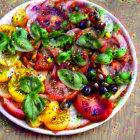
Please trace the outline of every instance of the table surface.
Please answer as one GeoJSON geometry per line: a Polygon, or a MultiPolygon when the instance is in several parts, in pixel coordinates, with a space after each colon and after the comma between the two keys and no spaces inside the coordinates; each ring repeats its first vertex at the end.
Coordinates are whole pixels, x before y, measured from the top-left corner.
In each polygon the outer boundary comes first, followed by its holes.
{"type": "MultiPolygon", "coordinates": [[[[100,126],[99,127],[89,131],[75,135],[69,136],[63,136],[55,137],[44,135],[42,135],[30,132],[16,125],[8,120],[0,113],[0,140],[20,140],[27,139],[31,140],[35,139],[39,140],[52,139],[52,140],[57,139],[62,139],[67,140],[65,139],[80,140],[78,139],[85,140],[118,140],[139,140],[140,138],[140,84],[139,80],[140,76],[140,70],[138,67],[138,74],[136,83],[131,95],[127,102],[123,107],[120,112],[115,115],[114,117],[104,124],[100,126]]],[[[136,49],[138,64],[140,61],[140,52],[139,54],[140,48],[140,0],[89,0],[91,1],[98,4],[109,11],[117,17],[122,23],[125,27],[129,33],[132,39],[136,49]]],[[[20,4],[30,0],[1,0],[0,3],[0,17],[1,17],[9,11],[20,4]]]]}

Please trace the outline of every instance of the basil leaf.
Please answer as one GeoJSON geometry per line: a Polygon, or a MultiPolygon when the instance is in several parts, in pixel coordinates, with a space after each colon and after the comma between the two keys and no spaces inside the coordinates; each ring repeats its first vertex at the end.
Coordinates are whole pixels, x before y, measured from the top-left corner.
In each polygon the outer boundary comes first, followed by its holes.
{"type": "Polygon", "coordinates": [[[40,29],[41,27],[38,25],[34,23],[32,23],[30,29],[30,33],[31,37],[35,40],[39,40],[41,38],[40,29]]]}
{"type": "Polygon", "coordinates": [[[46,103],[46,101],[42,98],[38,96],[40,95],[36,94],[37,93],[33,91],[29,93],[29,94],[23,103],[23,109],[25,113],[25,114],[28,118],[30,120],[36,120],[39,114],[44,110],[46,103]]]}
{"type": "Polygon", "coordinates": [[[74,13],[76,14],[71,14],[70,18],[70,22],[74,24],[80,23],[80,21],[87,19],[85,16],[79,13],[74,13]]]}
{"type": "Polygon", "coordinates": [[[30,33],[31,37],[35,40],[39,40],[41,38],[45,38],[47,35],[47,30],[43,28],[41,28],[38,24],[32,23],[30,29],[30,33]]]}
{"type": "Polygon", "coordinates": [[[12,34],[10,44],[11,42],[11,44],[15,49],[16,50],[22,52],[29,52],[34,50],[34,48],[28,39],[28,34],[27,30],[19,28],[20,29],[18,29],[12,34]]]}
{"type": "Polygon", "coordinates": [[[82,35],[77,39],[76,44],[80,46],[81,47],[91,49],[101,49],[102,47],[100,43],[99,43],[97,39],[96,40],[92,34],[84,34],[82,35]]]}
{"type": "Polygon", "coordinates": [[[68,87],[74,90],[80,90],[87,84],[87,80],[85,76],[83,74],[75,72],[73,72],[69,70],[65,69],[60,69],[62,70],[58,70],[57,73],[60,80],[68,87]]]}
{"type": "Polygon", "coordinates": [[[42,39],[42,43],[44,47],[52,46],[51,47],[53,48],[58,47],[62,49],[68,49],[66,50],[71,49],[71,47],[73,43],[73,38],[70,36],[66,34],[59,31],[55,31],[49,34],[44,38],[42,39]]]}
{"type": "Polygon", "coordinates": [[[94,61],[95,63],[100,64],[106,64],[106,65],[111,63],[113,60],[112,56],[108,55],[110,54],[100,53],[102,54],[97,55],[94,61]]]}
{"type": "Polygon", "coordinates": [[[115,76],[115,82],[118,86],[122,85],[126,85],[130,83],[131,81],[132,76],[131,78],[131,72],[129,71],[125,71],[127,72],[120,72],[119,75],[115,76]]]}
{"type": "Polygon", "coordinates": [[[43,85],[41,81],[36,77],[34,77],[31,75],[32,76],[21,77],[20,80],[20,88],[19,86],[20,90],[21,90],[26,93],[30,93],[32,91],[36,91],[34,92],[39,93],[43,85]]]}
{"type": "Polygon", "coordinates": [[[0,50],[1,50],[3,54],[7,55],[11,54],[15,54],[15,47],[11,46],[10,47],[10,43],[9,45],[10,40],[7,35],[2,32],[0,32],[0,50]]]}

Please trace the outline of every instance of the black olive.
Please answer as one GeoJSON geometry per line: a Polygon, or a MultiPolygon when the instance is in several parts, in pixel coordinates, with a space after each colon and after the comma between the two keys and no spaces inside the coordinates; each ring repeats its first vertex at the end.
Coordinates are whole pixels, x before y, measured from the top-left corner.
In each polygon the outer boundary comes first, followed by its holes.
{"type": "Polygon", "coordinates": [[[93,93],[97,93],[99,91],[99,87],[98,83],[93,83],[92,87],[93,93]]]}
{"type": "Polygon", "coordinates": [[[109,88],[109,90],[113,92],[117,92],[118,88],[116,85],[111,85],[109,88]]]}
{"type": "Polygon", "coordinates": [[[61,110],[67,109],[70,108],[72,101],[70,100],[66,100],[65,102],[61,102],[60,105],[59,105],[61,110]]]}
{"type": "Polygon", "coordinates": [[[86,25],[85,21],[81,21],[79,24],[79,28],[82,29],[83,29],[87,26],[86,25]]]}
{"type": "Polygon", "coordinates": [[[90,85],[86,85],[82,90],[82,94],[85,96],[91,96],[92,94],[92,87],[90,85]]]}
{"type": "Polygon", "coordinates": [[[89,81],[93,81],[96,77],[97,74],[95,69],[92,67],[90,67],[88,68],[87,77],[89,81]]]}
{"type": "Polygon", "coordinates": [[[108,89],[105,87],[101,86],[99,90],[100,95],[104,94],[104,93],[108,92],[108,89]]]}

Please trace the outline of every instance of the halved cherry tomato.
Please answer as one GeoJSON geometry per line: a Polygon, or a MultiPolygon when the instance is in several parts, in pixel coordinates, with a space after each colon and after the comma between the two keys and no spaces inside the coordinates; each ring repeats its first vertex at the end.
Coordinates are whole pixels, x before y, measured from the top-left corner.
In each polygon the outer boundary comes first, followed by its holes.
{"type": "Polygon", "coordinates": [[[82,113],[83,117],[90,120],[94,122],[99,122],[104,120],[108,118],[112,112],[113,110],[113,104],[107,99],[103,99],[97,95],[92,97],[82,96],[84,95],[79,94],[77,97],[75,104],[76,109],[80,112],[82,113]]]}
{"type": "Polygon", "coordinates": [[[54,66],[54,60],[53,55],[45,51],[43,52],[38,52],[36,58],[36,60],[34,68],[37,70],[51,70],[54,66]]]}
{"type": "Polygon", "coordinates": [[[23,119],[25,116],[25,115],[21,108],[21,104],[15,102],[11,100],[9,100],[5,98],[4,97],[3,101],[4,99],[3,106],[8,112],[14,116],[19,119],[23,119]]]}
{"type": "Polygon", "coordinates": [[[124,63],[127,63],[132,64],[133,60],[132,56],[128,53],[126,53],[124,57],[120,59],[119,60],[124,63]]]}
{"type": "Polygon", "coordinates": [[[75,97],[78,93],[80,91],[69,91],[66,86],[62,83],[61,82],[58,78],[54,77],[51,77],[50,81],[47,83],[46,84],[46,88],[45,93],[47,93],[48,97],[51,99],[59,101],[63,101],[65,99],[71,99],[75,97]]]}
{"type": "Polygon", "coordinates": [[[115,71],[116,70],[118,73],[120,71],[123,66],[120,62],[114,60],[111,64],[111,65],[115,71]]]}

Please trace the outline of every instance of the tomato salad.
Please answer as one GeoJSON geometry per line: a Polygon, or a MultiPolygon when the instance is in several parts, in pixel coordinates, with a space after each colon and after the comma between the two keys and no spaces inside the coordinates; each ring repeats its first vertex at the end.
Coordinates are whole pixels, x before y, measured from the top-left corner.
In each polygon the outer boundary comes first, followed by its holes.
{"type": "Polygon", "coordinates": [[[131,82],[132,74],[130,67],[133,59],[125,39],[123,33],[118,24],[114,22],[111,18],[104,10],[91,7],[86,2],[76,1],[58,0],[60,1],[48,1],[32,3],[23,8],[16,11],[11,20],[11,24],[6,24],[0,25],[0,81],[1,91],[0,96],[3,100],[3,107],[12,115],[19,119],[23,119],[28,122],[31,127],[39,127],[48,129],[54,131],[73,129],[87,125],[92,122],[99,122],[108,118],[117,104],[120,98],[125,92],[129,83],[131,82]]]}

